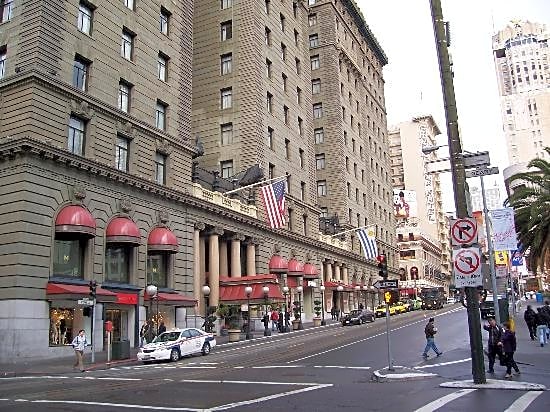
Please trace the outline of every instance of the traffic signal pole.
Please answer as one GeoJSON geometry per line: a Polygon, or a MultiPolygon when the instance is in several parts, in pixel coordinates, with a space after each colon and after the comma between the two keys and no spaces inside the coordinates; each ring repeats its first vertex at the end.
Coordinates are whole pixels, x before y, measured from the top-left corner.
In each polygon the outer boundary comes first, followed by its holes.
{"type": "Polygon", "coordinates": [[[393,365],[393,360],[391,348],[390,327],[390,318],[389,303],[390,302],[386,303],[386,332],[387,338],[388,360],[388,368],[389,372],[394,370],[393,365]]]}
{"type": "Polygon", "coordinates": [[[89,282],[90,294],[91,299],[92,297],[93,303],[91,317],[91,364],[95,363],[95,341],[94,337],[95,329],[94,331],[96,304],[96,295],[97,281],[93,280],[89,282]]]}
{"type": "MultiPolygon", "coordinates": [[[[430,0],[430,5],[437,52],[444,103],[450,162],[454,193],[455,206],[457,217],[462,218],[467,217],[468,213],[466,197],[466,179],[463,155],[459,134],[458,119],[454,89],[453,78],[448,51],[448,38],[441,8],[441,0],[430,0]]],[[[486,383],[486,379],[484,365],[480,315],[477,289],[473,287],[466,287],[465,292],[467,300],[467,311],[471,351],[473,383],[478,384],[486,383]]]]}

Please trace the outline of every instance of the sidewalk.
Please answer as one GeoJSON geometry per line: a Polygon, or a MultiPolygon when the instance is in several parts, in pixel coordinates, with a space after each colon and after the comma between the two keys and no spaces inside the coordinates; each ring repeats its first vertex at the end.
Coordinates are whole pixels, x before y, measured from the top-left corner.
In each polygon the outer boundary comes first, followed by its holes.
{"type": "MultiPolygon", "coordinates": [[[[71,349],[71,356],[49,359],[27,360],[11,364],[0,364],[0,377],[28,376],[33,375],[55,375],[71,373],[78,374],[82,374],[79,370],[72,367],[75,361],[75,358],[71,349]]],[[[95,352],[95,363],[91,365],[91,353],[89,348],[87,348],[84,359],[84,363],[86,371],[108,369],[112,367],[123,366],[128,366],[141,364],[136,358],[139,348],[130,348],[130,358],[122,360],[113,360],[107,364],[107,351],[95,352]]],[[[229,336],[216,336],[217,345],[224,345],[229,344],[229,336]]],[[[264,329],[251,331],[252,339],[264,338],[264,329]]],[[[278,336],[285,336],[301,332],[299,331],[293,331],[286,333],[279,333],[275,330],[270,337],[275,338],[278,336]]],[[[303,322],[304,330],[313,328],[313,322],[303,322]]],[[[338,323],[338,321],[326,320],[327,325],[338,323]]],[[[250,342],[244,340],[245,333],[242,333],[240,342],[250,342]]],[[[267,336],[266,339],[271,339],[267,336]]]]}

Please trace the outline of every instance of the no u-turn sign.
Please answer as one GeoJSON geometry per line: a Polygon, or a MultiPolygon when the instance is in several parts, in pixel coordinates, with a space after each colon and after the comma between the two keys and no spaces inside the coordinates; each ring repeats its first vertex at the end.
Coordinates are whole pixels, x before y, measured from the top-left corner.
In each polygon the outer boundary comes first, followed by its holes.
{"type": "Polygon", "coordinates": [[[467,248],[453,250],[453,271],[455,278],[455,283],[456,287],[472,287],[481,286],[483,280],[481,270],[481,258],[480,249],[475,247],[467,248]]]}

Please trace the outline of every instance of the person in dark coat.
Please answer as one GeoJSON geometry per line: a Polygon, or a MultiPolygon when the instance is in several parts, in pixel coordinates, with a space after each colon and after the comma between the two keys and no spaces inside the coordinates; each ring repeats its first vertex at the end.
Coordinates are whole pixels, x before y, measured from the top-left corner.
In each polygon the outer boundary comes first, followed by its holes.
{"type": "Polygon", "coordinates": [[[165,330],[167,330],[165,325],[164,322],[160,322],[158,329],[158,335],[162,334],[163,333],[167,331],[165,330]]]}
{"type": "Polygon", "coordinates": [[[489,360],[489,364],[488,373],[494,373],[494,366],[495,360],[498,355],[499,359],[502,355],[502,330],[496,323],[495,318],[490,318],[488,323],[482,327],[489,333],[488,339],[487,354],[489,360]]]}
{"type": "Polygon", "coordinates": [[[527,308],[524,313],[524,319],[527,325],[529,332],[531,340],[535,340],[536,336],[536,329],[537,325],[536,318],[536,312],[532,309],[531,305],[528,305],[527,308]]]}
{"type": "Polygon", "coordinates": [[[514,354],[516,350],[516,338],[515,333],[510,330],[510,322],[508,321],[503,324],[504,332],[502,336],[502,344],[504,355],[504,359],[506,367],[506,374],[504,377],[507,379],[511,378],[512,376],[511,372],[513,368],[516,374],[520,374],[519,369],[514,359],[514,354]]]}
{"type": "Polygon", "coordinates": [[[423,353],[422,352],[422,357],[427,360],[428,356],[428,351],[432,348],[438,357],[444,354],[437,347],[435,343],[435,334],[437,333],[437,329],[434,325],[434,318],[429,318],[429,321],[425,327],[425,330],[424,330],[427,343],[423,353]]]}
{"type": "Polygon", "coordinates": [[[278,331],[281,332],[285,332],[284,327],[284,319],[282,311],[279,308],[278,319],[278,331]]]}
{"type": "Polygon", "coordinates": [[[536,315],[536,330],[537,336],[539,340],[540,346],[543,347],[547,342],[547,336],[546,332],[548,327],[549,318],[546,314],[541,307],[538,307],[536,315]]]}
{"type": "Polygon", "coordinates": [[[330,312],[331,314],[331,319],[334,320],[335,320],[335,309],[336,308],[332,307],[330,312]]]}

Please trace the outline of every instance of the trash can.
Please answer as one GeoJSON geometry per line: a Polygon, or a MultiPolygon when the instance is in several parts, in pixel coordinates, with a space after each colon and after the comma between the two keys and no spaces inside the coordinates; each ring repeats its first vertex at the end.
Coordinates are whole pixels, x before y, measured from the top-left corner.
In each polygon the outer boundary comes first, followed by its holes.
{"type": "Polygon", "coordinates": [[[508,299],[504,298],[498,300],[499,312],[501,324],[509,320],[509,304],[508,299]]]}
{"type": "Polygon", "coordinates": [[[112,359],[115,360],[119,360],[126,359],[130,358],[130,341],[128,340],[122,340],[118,341],[113,341],[112,346],[112,359]]]}
{"type": "Polygon", "coordinates": [[[537,292],[536,295],[536,302],[538,303],[542,303],[543,301],[543,294],[541,292],[537,292]]]}

